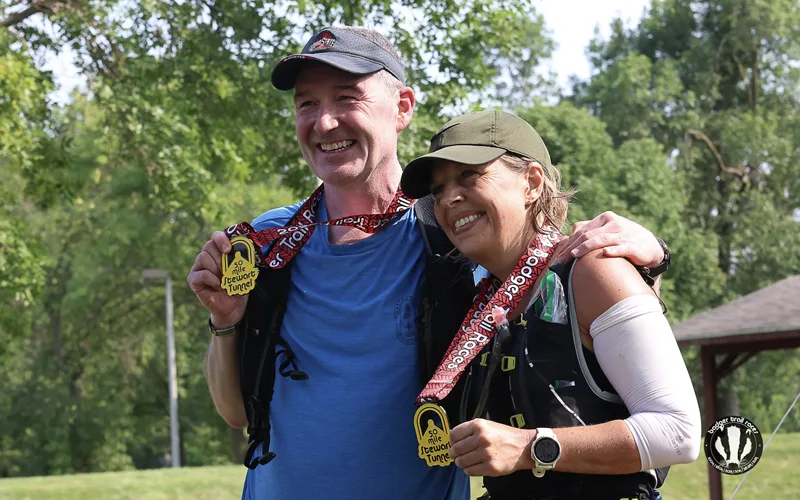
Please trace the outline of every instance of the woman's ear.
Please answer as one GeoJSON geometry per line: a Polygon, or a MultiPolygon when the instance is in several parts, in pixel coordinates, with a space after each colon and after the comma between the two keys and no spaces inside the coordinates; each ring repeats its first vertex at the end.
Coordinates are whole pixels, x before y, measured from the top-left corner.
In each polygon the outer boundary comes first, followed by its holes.
{"type": "Polygon", "coordinates": [[[539,199],[544,188],[545,180],[545,176],[543,168],[538,162],[533,161],[528,164],[526,176],[527,183],[526,194],[526,207],[530,206],[539,199]]]}

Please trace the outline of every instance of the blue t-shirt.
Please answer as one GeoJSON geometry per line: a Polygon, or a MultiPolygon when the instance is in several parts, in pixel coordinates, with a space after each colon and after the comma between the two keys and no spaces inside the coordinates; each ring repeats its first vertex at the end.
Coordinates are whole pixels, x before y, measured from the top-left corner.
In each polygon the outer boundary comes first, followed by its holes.
{"type": "MultiPolygon", "coordinates": [[[[248,472],[242,499],[298,499],[465,500],[469,498],[468,477],[457,467],[429,467],[418,456],[413,421],[416,397],[421,390],[415,320],[424,273],[424,249],[414,210],[409,210],[372,237],[349,245],[328,244],[328,226],[318,226],[293,263],[290,293],[280,333],[295,353],[298,368],[308,374],[308,380],[296,381],[276,374],[275,390],[271,405],[271,449],[277,458],[248,472]]],[[[255,230],[285,225],[300,205],[268,211],[253,222],[255,230]]],[[[323,200],[318,210],[318,220],[328,220],[323,200]]]]}

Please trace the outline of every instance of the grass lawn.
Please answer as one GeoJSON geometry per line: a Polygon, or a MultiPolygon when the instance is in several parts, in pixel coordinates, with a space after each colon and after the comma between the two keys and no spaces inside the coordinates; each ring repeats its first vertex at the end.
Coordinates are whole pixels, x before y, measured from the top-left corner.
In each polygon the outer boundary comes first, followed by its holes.
{"type": "MultiPolygon", "coordinates": [[[[226,466],[183,468],[179,470],[170,469],[25,478],[0,479],[0,497],[4,500],[81,500],[106,499],[111,500],[134,499],[160,500],[190,498],[194,500],[240,499],[245,470],[241,465],[226,466]]],[[[741,500],[764,500],[800,498],[800,433],[778,435],[767,450],[759,464],[755,467],[735,497],[741,500]]],[[[694,464],[673,467],[662,492],[666,500],[702,500],[708,498],[706,464],[703,452],[694,464]]],[[[743,476],[723,476],[723,496],[727,500],[743,476]]],[[[483,491],[479,478],[473,478],[473,499],[483,491]]]]}
{"type": "MultiPolygon", "coordinates": [[[[742,486],[737,493],[735,499],[747,500],[792,499],[800,498],[800,442],[800,433],[783,434],[779,433],[775,437],[757,465],[753,468],[742,486]]],[[[692,464],[673,467],[662,490],[665,499],[699,500],[708,498],[707,462],[701,449],[700,457],[692,464]]],[[[723,498],[727,500],[745,475],[732,476],[722,474],[723,498]]],[[[769,434],[763,436],[765,445],[769,434]]]]}
{"type": "Polygon", "coordinates": [[[157,500],[190,499],[203,500],[240,498],[246,470],[243,466],[238,465],[208,467],[189,467],[176,470],[167,468],[150,470],[22,478],[0,479],[0,500],[91,500],[97,499],[110,500],[136,499],[157,500]]]}

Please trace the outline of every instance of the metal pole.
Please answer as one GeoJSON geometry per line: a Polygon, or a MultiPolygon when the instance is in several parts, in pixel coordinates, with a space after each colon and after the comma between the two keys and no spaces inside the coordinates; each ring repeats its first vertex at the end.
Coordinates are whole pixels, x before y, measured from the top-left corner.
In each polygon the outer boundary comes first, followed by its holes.
{"type": "Polygon", "coordinates": [[[178,417],[178,396],[175,339],[174,341],[173,322],[172,281],[167,274],[165,285],[166,305],[167,357],[168,364],[169,394],[170,424],[172,465],[173,468],[180,468],[180,449],[178,417]]]}
{"type": "MultiPolygon", "coordinates": [[[[718,376],[716,368],[716,358],[715,353],[709,346],[701,346],[701,358],[703,377],[704,402],[706,418],[705,427],[709,428],[713,425],[717,418],[717,408],[716,399],[718,376]]],[[[707,467],[708,471],[708,482],[709,486],[710,500],[722,500],[723,497],[721,473],[709,463],[707,467]]]]}

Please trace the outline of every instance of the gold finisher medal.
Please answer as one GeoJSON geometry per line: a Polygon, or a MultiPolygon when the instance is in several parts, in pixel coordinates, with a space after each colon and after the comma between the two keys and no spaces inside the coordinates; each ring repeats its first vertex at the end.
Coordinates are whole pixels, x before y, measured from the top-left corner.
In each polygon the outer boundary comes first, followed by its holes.
{"type": "Polygon", "coordinates": [[[454,462],[449,455],[450,443],[450,429],[445,410],[437,405],[430,403],[425,403],[416,410],[414,418],[415,429],[418,442],[418,454],[420,458],[424,459],[429,467],[438,466],[446,466],[454,462]],[[441,427],[435,424],[434,417],[438,417],[441,427]]]}
{"type": "Polygon", "coordinates": [[[254,289],[256,279],[258,275],[258,269],[255,264],[255,248],[253,242],[248,238],[244,236],[236,236],[230,240],[231,246],[231,250],[227,255],[223,255],[222,262],[222,275],[221,286],[225,289],[229,296],[238,295],[245,295],[254,289]]]}

